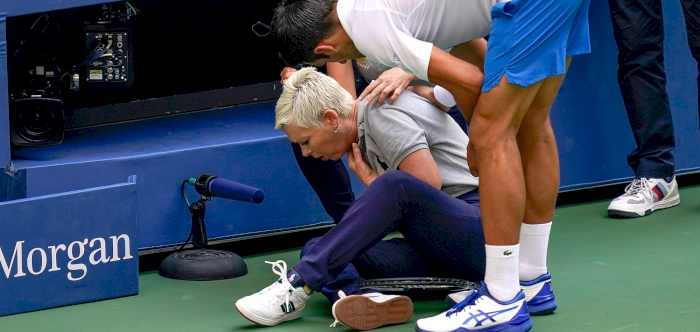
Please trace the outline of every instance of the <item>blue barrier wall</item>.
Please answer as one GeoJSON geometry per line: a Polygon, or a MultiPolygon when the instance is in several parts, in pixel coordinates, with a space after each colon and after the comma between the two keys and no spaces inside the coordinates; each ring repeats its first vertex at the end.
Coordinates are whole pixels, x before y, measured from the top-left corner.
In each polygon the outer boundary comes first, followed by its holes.
{"type": "MultiPolygon", "coordinates": [[[[266,192],[265,202],[259,206],[217,199],[208,204],[206,221],[210,235],[216,239],[228,239],[332,224],[296,166],[289,144],[281,132],[273,130],[273,103],[267,102],[237,107],[134,122],[69,132],[65,142],[58,146],[34,148],[10,148],[9,135],[0,135],[0,166],[9,163],[1,185],[9,198],[28,197],[103,185],[133,174],[138,174],[139,249],[144,250],[174,245],[185,240],[189,231],[189,216],[179,190],[181,181],[204,172],[260,188],[266,192]]],[[[606,0],[593,0],[590,9],[592,54],[576,57],[552,111],[552,120],[558,140],[562,170],[561,190],[570,190],[629,181],[633,175],[624,158],[635,147],[616,81],[616,52],[606,0]]],[[[665,0],[664,5],[666,21],[666,65],[668,73],[668,90],[676,126],[677,142],[676,158],[678,173],[697,171],[700,167],[700,152],[696,95],[696,64],[689,54],[680,4],[673,0],[665,0]]],[[[7,60],[5,45],[5,17],[103,2],[99,0],[33,1],[0,1],[0,115],[0,132],[8,133],[7,60]]],[[[355,179],[355,189],[359,193],[362,188],[355,179]]]]}
{"type": "MultiPolygon", "coordinates": [[[[635,176],[626,162],[626,155],[634,149],[635,145],[617,82],[617,54],[607,0],[593,0],[589,10],[592,54],[574,57],[568,75],[552,110],[552,121],[557,136],[561,165],[561,190],[568,190],[629,181],[635,176]]],[[[667,88],[674,119],[677,147],[675,151],[677,173],[696,172],[700,166],[700,135],[698,129],[697,85],[696,80],[697,66],[688,49],[684,21],[679,1],[665,0],[663,5],[666,28],[666,65],[668,80],[667,88]]]]}
{"type": "Polygon", "coordinates": [[[138,290],[137,212],[135,176],[129,182],[119,184],[0,203],[0,213],[3,231],[0,235],[0,287],[3,299],[0,303],[0,316],[5,315],[136,294],[138,290]]]}
{"type": "MultiPolygon", "coordinates": [[[[47,147],[23,147],[15,150],[13,164],[17,169],[26,170],[26,189],[28,197],[100,185],[122,178],[132,172],[139,175],[139,248],[152,249],[165,245],[182,242],[189,236],[191,218],[180,189],[183,180],[205,173],[259,188],[265,192],[265,201],[259,205],[217,198],[208,203],[205,218],[209,237],[213,240],[290,230],[296,228],[329,225],[329,219],[296,165],[292,155],[289,140],[272,126],[274,102],[267,102],[212,111],[151,119],[130,123],[70,131],[62,145],[47,147]]],[[[186,186],[190,202],[196,201],[197,195],[191,186],[186,186]]]]}

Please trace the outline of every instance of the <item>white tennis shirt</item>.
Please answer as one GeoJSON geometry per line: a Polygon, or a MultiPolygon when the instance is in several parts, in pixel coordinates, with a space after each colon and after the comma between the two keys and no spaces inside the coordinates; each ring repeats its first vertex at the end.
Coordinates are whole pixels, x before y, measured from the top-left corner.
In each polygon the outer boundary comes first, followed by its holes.
{"type": "Polygon", "coordinates": [[[360,52],[368,58],[378,63],[393,67],[397,66],[415,75],[428,82],[427,70],[433,45],[445,50],[464,42],[480,38],[489,34],[491,26],[491,9],[499,0],[338,0],[337,11],[341,24],[360,52]]]}

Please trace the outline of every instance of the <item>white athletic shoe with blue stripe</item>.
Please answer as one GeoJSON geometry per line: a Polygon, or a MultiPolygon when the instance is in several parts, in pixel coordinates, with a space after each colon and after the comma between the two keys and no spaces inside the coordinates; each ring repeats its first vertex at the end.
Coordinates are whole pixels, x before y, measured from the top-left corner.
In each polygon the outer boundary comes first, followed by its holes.
{"type": "Polygon", "coordinates": [[[526,303],[528,311],[531,315],[537,316],[550,314],[556,310],[557,305],[551,285],[551,275],[547,273],[531,281],[520,281],[520,286],[525,295],[526,303]]]}
{"type": "MultiPolygon", "coordinates": [[[[536,316],[549,314],[555,311],[557,307],[554,294],[551,285],[551,275],[547,273],[531,281],[520,281],[520,286],[525,295],[525,299],[528,311],[531,315],[536,316]]],[[[451,308],[464,300],[472,291],[470,290],[448,294],[445,299],[446,305],[451,308]]]]}
{"type": "Polygon", "coordinates": [[[669,181],[659,178],[644,178],[636,179],[625,188],[625,193],[612,201],[608,207],[608,216],[618,218],[634,218],[648,215],[657,210],[668,208],[678,205],[680,201],[677,182],[674,175],[669,181]]]}
{"type": "Polygon", "coordinates": [[[492,298],[488,292],[486,285],[482,282],[478,290],[471,291],[464,301],[459,303],[451,309],[437,316],[418,320],[415,326],[417,332],[464,332],[471,331],[494,332],[525,332],[531,330],[532,324],[525,302],[525,294],[521,291],[512,301],[502,302],[492,298]]]}

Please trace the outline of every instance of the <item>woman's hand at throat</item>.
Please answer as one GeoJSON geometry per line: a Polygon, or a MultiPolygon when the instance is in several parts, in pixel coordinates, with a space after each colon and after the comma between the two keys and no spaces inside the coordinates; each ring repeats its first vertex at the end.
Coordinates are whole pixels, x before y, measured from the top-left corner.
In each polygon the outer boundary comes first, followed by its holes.
{"type": "Polygon", "coordinates": [[[363,159],[362,154],[359,147],[357,143],[353,143],[351,149],[347,153],[348,166],[358,178],[365,186],[369,186],[378,176],[378,173],[363,159]]]}

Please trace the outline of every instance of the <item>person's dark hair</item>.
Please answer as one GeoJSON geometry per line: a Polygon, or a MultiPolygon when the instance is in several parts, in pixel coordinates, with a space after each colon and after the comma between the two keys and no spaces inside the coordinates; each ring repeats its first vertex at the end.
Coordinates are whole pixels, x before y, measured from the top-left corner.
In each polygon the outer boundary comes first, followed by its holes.
{"type": "Polygon", "coordinates": [[[285,0],[279,4],[275,10],[272,22],[273,34],[278,49],[287,66],[296,66],[305,62],[312,62],[323,56],[312,53],[314,48],[323,40],[333,33],[333,21],[330,16],[337,0],[285,0]]]}

